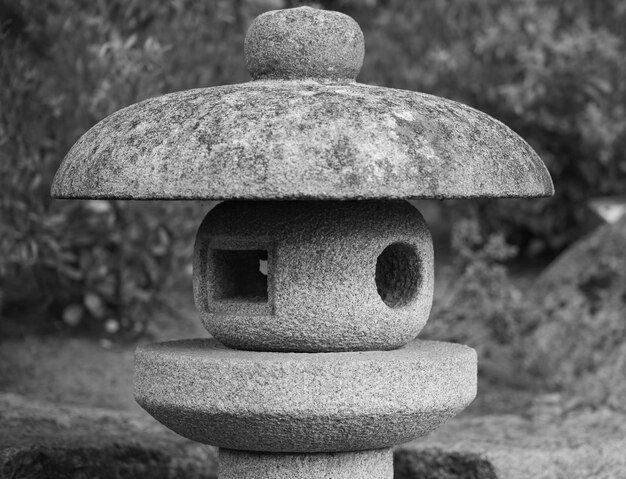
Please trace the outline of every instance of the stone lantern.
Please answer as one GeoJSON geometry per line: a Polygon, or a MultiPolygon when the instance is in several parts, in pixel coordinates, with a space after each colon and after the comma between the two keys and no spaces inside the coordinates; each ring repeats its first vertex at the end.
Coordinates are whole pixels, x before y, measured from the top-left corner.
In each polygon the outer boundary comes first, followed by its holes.
{"type": "Polygon", "coordinates": [[[365,53],[361,28],[347,15],[305,7],[264,13],[254,20],[245,39],[245,57],[253,82],[185,91],[153,98],[118,111],[94,126],[74,145],[57,172],[52,189],[53,197],[69,198],[226,200],[207,214],[196,236],[194,264],[194,299],[211,338],[157,343],[136,350],[135,400],[161,423],[189,439],[220,447],[220,478],[392,478],[392,446],[420,437],[466,407],[476,395],[476,353],[464,345],[415,339],[429,317],[433,293],[433,247],[430,233],[420,213],[404,200],[423,198],[532,197],[552,195],[554,186],[544,165],[528,144],[500,122],[463,104],[424,94],[355,83],[365,53]]]}

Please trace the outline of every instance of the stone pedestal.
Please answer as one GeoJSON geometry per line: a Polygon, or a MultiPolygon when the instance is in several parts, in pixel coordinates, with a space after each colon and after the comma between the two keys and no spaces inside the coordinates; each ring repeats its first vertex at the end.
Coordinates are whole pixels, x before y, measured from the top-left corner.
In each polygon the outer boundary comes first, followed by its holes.
{"type": "Polygon", "coordinates": [[[266,453],[239,451],[224,449],[220,449],[219,456],[219,479],[318,479],[322,478],[345,479],[377,479],[393,477],[393,459],[391,449],[387,449],[341,453],[326,453],[304,454],[282,453],[266,453]]]}

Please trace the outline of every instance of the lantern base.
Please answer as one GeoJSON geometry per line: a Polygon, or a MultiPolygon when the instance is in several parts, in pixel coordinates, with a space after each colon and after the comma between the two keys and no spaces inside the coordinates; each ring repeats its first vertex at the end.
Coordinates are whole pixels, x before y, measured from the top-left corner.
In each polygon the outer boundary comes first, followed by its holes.
{"type": "Polygon", "coordinates": [[[192,440],[228,449],[282,453],[319,453],[382,449],[413,440],[426,434],[465,408],[475,398],[477,371],[475,350],[462,345],[442,342],[416,340],[397,350],[329,353],[289,353],[244,351],[227,348],[213,339],[193,339],[151,344],[136,349],[135,398],[142,407],[165,426],[192,440]]]}
{"type": "Polygon", "coordinates": [[[219,479],[296,479],[321,478],[346,479],[391,479],[393,475],[393,456],[390,448],[340,453],[316,453],[312,454],[298,453],[275,453],[240,451],[227,449],[219,449],[219,479]]]}

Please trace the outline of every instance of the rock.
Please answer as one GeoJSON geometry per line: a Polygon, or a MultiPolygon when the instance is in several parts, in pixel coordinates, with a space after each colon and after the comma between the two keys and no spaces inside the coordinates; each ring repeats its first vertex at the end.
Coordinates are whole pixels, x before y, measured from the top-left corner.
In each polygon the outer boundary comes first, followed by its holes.
{"type": "Polygon", "coordinates": [[[386,448],[422,436],[465,408],[476,395],[476,354],[470,347],[449,343],[417,340],[397,350],[324,353],[257,352],[227,349],[214,339],[195,339],[152,344],[137,349],[135,371],[135,398],[151,415],[172,430],[193,440],[229,449],[277,452],[331,452],[386,448]]]}
{"type": "Polygon", "coordinates": [[[229,347],[246,350],[316,352],[395,349],[414,339],[427,321],[432,303],[433,285],[433,247],[429,231],[420,213],[406,202],[302,202],[224,202],[210,212],[201,225],[196,241],[194,260],[194,279],[195,301],[206,329],[218,340],[229,347]],[[259,271],[260,261],[266,261],[267,275],[259,271]]]}
{"type": "Polygon", "coordinates": [[[13,478],[44,479],[52,477],[108,479],[112,478],[203,479],[215,479],[217,468],[217,450],[194,443],[164,429],[143,413],[124,412],[73,406],[59,406],[28,400],[21,396],[8,393],[0,393],[0,478],[13,478]]]}
{"type": "Polygon", "coordinates": [[[592,412],[585,412],[573,414],[564,419],[547,424],[536,422],[516,416],[489,416],[470,418],[458,418],[444,425],[423,439],[395,448],[394,479],[560,479],[612,479],[626,477],[626,416],[606,410],[592,412]]]}
{"type": "Polygon", "coordinates": [[[626,216],[616,223],[604,225],[574,245],[560,256],[541,276],[532,292],[541,306],[542,315],[540,324],[527,342],[528,362],[532,368],[547,379],[550,385],[563,389],[583,403],[597,406],[604,405],[626,412],[626,304],[626,216]]]}
{"type": "Polygon", "coordinates": [[[394,458],[394,479],[494,479],[498,478],[490,461],[479,454],[468,452],[449,451],[444,448],[413,446],[401,446],[395,449],[394,458]]]}

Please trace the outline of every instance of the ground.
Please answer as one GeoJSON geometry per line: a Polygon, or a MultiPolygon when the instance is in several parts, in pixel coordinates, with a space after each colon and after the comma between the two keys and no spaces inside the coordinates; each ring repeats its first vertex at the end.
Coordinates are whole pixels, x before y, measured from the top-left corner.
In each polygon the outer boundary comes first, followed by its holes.
{"type": "Polygon", "coordinates": [[[167,317],[169,312],[162,311],[154,320],[148,336],[137,342],[113,341],[88,335],[81,335],[53,331],[41,334],[33,334],[33,325],[37,323],[26,318],[4,318],[0,323],[0,391],[17,393],[31,399],[71,405],[83,405],[120,410],[141,410],[133,398],[133,356],[135,347],[147,342],[205,336],[209,335],[201,325],[194,308],[191,293],[179,293],[173,301],[178,312],[174,321],[167,317]]]}
{"type": "MultiPolygon", "coordinates": [[[[81,335],[41,327],[41,318],[4,317],[0,323],[0,477],[121,477],[185,477],[216,479],[216,450],[187,441],[161,426],[136,404],[133,397],[133,352],[136,346],[145,342],[207,336],[196,313],[189,288],[173,293],[169,306],[152,319],[148,336],[137,342],[112,341],[91,335],[81,335]]],[[[479,386],[477,398],[464,412],[427,437],[395,449],[395,478],[477,478],[608,478],[626,477],[626,463],[622,456],[626,445],[626,416],[604,408],[568,411],[568,393],[545,390],[532,377],[523,377],[507,359],[490,363],[479,359],[479,386]]],[[[518,280],[531,286],[535,281],[527,275],[518,280]]]]}

